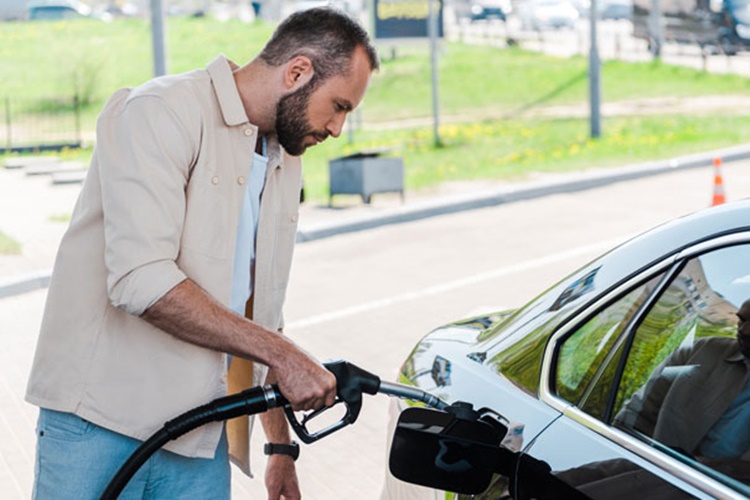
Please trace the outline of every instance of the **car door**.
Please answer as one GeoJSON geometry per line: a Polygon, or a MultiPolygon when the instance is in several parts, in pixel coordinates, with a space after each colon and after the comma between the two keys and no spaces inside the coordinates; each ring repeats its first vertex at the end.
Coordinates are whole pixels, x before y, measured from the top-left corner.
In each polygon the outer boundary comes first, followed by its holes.
{"type": "Polygon", "coordinates": [[[616,499],[747,498],[750,493],[750,448],[750,362],[741,353],[736,339],[738,311],[750,297],[750,233],[741,233],[704,242],[652,267],[611,291],[552,336],[543,361],[541,399],[563,413],[525,449],[515,479],[516,498],[554,498],[554,492],[540,488],[540,471],[548,470],[558,480],[593,499],[616,499]]]}

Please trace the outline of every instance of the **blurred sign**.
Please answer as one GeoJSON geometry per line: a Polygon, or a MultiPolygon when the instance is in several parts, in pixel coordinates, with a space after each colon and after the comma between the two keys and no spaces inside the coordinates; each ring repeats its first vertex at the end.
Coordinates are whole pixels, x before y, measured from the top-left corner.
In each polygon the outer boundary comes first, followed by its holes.
{"type": "MultiPolygon", "coordinates": [[[[429,38],[429,0],[374,0],[375,24],[375,39],[399,38],[429,38]]],[[[433,0],[437,8],[438,32],[438,37],[443,37],[443,0],[433,0]]]]}

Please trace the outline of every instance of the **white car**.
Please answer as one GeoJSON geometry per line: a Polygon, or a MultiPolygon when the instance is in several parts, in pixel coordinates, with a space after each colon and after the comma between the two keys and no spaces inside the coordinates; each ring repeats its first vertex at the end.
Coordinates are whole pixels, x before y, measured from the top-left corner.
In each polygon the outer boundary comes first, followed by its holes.
{"type": "Polygon", "coordinates": [[[567,28],[572,30],[580,16],[579,12],[571,2],[566,0],[525,0],[519,4],[517,11],[521,23],[522,29],[539,31],[541,30],[567,28]]]}

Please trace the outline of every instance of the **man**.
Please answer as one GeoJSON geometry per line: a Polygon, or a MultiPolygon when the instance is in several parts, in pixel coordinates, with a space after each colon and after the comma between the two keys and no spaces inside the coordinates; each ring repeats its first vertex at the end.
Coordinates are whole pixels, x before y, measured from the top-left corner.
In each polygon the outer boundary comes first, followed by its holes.
{"type": "MultiPolygon", "coordinates": [[[[334,403],[336,379],[316,361],[280,334],[284,300],[296,231],[301,179],[300,155],[309,147],[341,133],[345,118],[362,100],[372,72],[378,69],[378,57],[363,28],[336,10],[321,8],[294,14],[282,23],[257,58],[240,68],[220,55],[204,70],[154,79],[138,88],[119,90],[109,99],[97,123],[97,143],[87,177],[56,260],[26,399],[40,408],[34,492],[36,498],[97,498],[127,456],[168,419],[217,397],[263,383],[276,383],[295,410],[315,409],[334,403]]],[[[250,422],[238,418],[226,426],[214,423],[191,432],[160,450],[129,483],[122,498],[229,498],[230,485],[227,452],[247,474],[250,422]]],[[[267,462],[266,483],[269,498],[300,498],[292,448],[275,447],[267,462]]],[[[288,446],[291,437],[280,409],[260,417],[270,443],[288,446]]]]}
{"type": "Polygon", "coordinates": [[[617,425],[639,431],[668,446],[703,459],[731,459],[750,460],[750,385],[748,381],[750,358],[750,300],[743,303],[737,312],[738,322],[736,339],[724,337],[712,337],[699,340],[692,346],[680,348],[667,358],[653,373],[646,384],[634,394],[614,419],[617,425]]]}

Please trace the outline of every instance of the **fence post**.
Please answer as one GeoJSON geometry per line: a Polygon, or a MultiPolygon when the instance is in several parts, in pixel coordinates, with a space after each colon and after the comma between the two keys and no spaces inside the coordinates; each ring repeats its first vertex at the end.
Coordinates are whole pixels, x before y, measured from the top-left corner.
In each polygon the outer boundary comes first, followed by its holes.
{"type": "Polygon", "coordinates": [[[80,109],[80,100],[77,92],[74,96],[74,109],[75,121],[76,139],[79,147],[82,147],[82,139],[80,109]]]}
{"type": "Polygon", "coordinates": [[[12,142],[11,122],[10,105],[10,98],[6,96],[5,100],[6,134],[6,151],[11,152],[12,142]]]}

